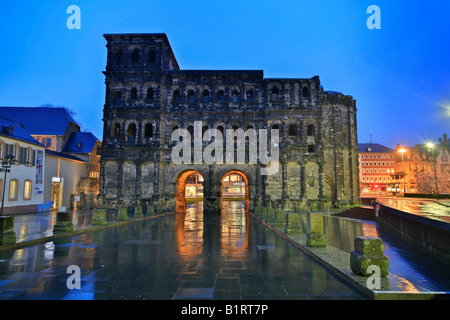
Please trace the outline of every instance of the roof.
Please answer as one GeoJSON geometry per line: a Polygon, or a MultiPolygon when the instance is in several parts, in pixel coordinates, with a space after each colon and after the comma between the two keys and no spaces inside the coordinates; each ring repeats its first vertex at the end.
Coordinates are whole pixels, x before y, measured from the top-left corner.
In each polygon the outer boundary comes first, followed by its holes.
{"type": "Polygon", "coordinates": [[[62,152],[67,153],[91,153],[97,141],[99,141],[92,133],[88,132],[72,132],[63,149],[62,152]]]}
{"type": "Polygon", "coordinates": [[[31,136],[31,134],[24,129],[16,122],[10,119],[0,116],[0,136],[2,136],[22,141],[44,147],[44,146],[31,136]]]}
{"type": "Polygon", "coordinates": [[[376,143],[360,143],[358,144],[359,152],[362,153],[370,153],[368,152],[375,153],[392,153],[395,151],[392,149],[376,143]]]}
{"type": "Polygon", "coordinates": [[[28,132],[33,135],[64,135],[70,122],[78,126],[76,122],[66,109],[61,107],[52,108],[50,107],[0,107],[0,116],[2,116],[13,120],[23,127],[28,132]]]}
{"type": "Polygon", "coordinates": [[[48,155],[53,156],[70,160],[82,162],[87,163],[87,161],[72,155],[54,151],[49,149],[46,149],[45,151],[47,156],[48,155]]]}

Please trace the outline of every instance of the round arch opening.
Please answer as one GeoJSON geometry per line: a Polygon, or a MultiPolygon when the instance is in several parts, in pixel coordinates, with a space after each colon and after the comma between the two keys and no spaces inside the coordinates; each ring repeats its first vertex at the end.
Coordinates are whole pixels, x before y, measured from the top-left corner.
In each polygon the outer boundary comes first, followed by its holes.
{"type": "Polygon", "coordinates": [[[198,171],[194,170],[189,170],[180,174],[177,180],[176,189],[176,212],[186,212],[186,208],[188,203],[194,203],[199,201],[203,201],[203,186],[204,180],[202,175],[198,171]]]}
{"type": "Polygon", "coordinates": [[[220,200],[221,208],[222,210],[224,201],[244,201],[244,208],[245,212],[249,212],[249,185],[247,176],[241,171],[234,170],[226,173],[222,176],[220,190],[220,200]]]}

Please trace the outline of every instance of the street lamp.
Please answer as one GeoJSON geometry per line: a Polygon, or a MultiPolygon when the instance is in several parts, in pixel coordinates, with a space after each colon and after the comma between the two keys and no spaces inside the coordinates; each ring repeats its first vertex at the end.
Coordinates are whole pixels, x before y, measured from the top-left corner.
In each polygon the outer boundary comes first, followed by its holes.
{"type": "Polygon", "coordinates": [[[404,160],[403,155],[405,151],[406,153],[406,149],[402,148],[398,151],[401,153],[402,157],[402,167],[404,175],[403,176],[403,185],[404,183],[403,193],[405,193],[405,179],[404,181],[406,173],[404,165],[404,160]]]}
{"type": "Polygon", "coordinates": [[[436,196],[437,200],[439,200],[438,191],[437,174],[436,169],[436,162],[435,155],[434,144],[430,142],[427,145],[429,149],[432,149],[433,155],[434,168],[435,180],[435,186],[436,196]]]}
{"type": "Polygon", "coordinates": [[[8,172],[10,172],[10,169],[12,165],[13,164],[17,161],[13,159],[15,158],[12,154],[8,154],[5,159],[4,158],[1,164],[2,168],[1,167],[0,172],[5,172],[4,182],[3,187],[2,194],[2,198],[1,211],[0,216],[3,217],[3,211],[5,194],[6,184],[6,177],[8,172]]]}

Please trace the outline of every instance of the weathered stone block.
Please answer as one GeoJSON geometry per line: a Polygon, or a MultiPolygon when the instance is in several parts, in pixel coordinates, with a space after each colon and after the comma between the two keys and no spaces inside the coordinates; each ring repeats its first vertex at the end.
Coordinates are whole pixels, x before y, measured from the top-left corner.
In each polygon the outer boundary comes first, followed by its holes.
{"type": "Polygon", "coordinates": [[[117,221],[127,221],[128,219],[128,209],[126,208],[119,208],[118,210],[117,221]]]}
{"type": "Polygon", "coordinates": [[[323,215],[319,212],[307,212],[307,227],[308,231],[306,237],[307,245],[311,247],[327,247],[327,237],[324,231],[323,215]]]}
{"type": "Polygon", "coordinates": [[[14,217],[12,216],[4,216],[0,217],[0,245],[4,245],[13,244],[16,242],[16,236],[14,230],[14,217]]]}
{"type": "Polygon", "coordinates": [[[70,232],[74,230],[73,224],[72,221],[73,216],[72,212],[57,212],[56,216],[56,220],[55,224],[53,228],[53,233],[68,232],[70,232]]]}
{"type": "Polygon", "coordinates": [[[95,209],[94,212],[93,220],[92,221],[92,225],[105,225],[107,224],[106,213],[106,209],[95,209]]]}
{"type": "Polygon", "coordinates": [[[134,218],[143,218],[144,216],[143,211],[143,207],[141,206],[137,206],[136,205],[135,210],[134,218]]]}
{"type": "Polygon", "coordinates": [[[326,247],[327,245],[327,238],[326,234],[313,234],[307,233],[306,238],[307,245],[311,247],[326,247]]]}
{"type": "Polygon", "coordinates": [[[284,210],[276,210],[275,213],[275,227],[284,227],[286,223],[286,214],[284,210]]]}
{"type": "Polygon", "coordinates": [[[266,221],[269,223],[273,223],[275,219],[275,209],[271,208],[268,208],[267,213],[266,221]]]}
{"type": "Polygon", "coordinates": [[[286,229],[287,233],[301,233],[300,218],[300,214],[295,212],[287,212],[286,215],[286,224],[287,228],[286,229]]]}
{"type": "Polygon", "coordinates": [[[351,251],[350,264],[351,270],[356,274],[364,276],[369,276],[373,274],[373,271],[367,269],[372,266],[378,266],[380,271],[380,276],[385,277],[389,274],[389,263],[388,259],[384,254],[384,249],[383,244],[381,239],[376,237],[365,237],[361,236],[359,237],[355,237],[355,251],[351,251]]]}
{"type": "Polygon", "coordinates": [[[322,213],[314,212],[308,212],[307,215],[307,224],[308,232],[311,234],[315,234],[320,235],[324,233],[324,228],[323,217],[322,213]]]}

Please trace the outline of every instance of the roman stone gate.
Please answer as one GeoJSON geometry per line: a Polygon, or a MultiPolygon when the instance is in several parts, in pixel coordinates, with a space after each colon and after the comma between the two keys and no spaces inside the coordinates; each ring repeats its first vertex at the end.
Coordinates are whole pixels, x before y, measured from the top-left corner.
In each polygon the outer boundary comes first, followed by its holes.
{"type": "Polygon", "coordinates": [[[172,212],[185,210],[190,186],[201,191],[204,212],[220,212],[222,203],[231,188],[238,190],[246,210],[252,211],[256,205],[295,210],[323,210],[333,202],[359,197],[357,129],[355,99],[338,92],[324,91],[319,78],[274,79],[264,78],[262,70],[181,70],[165,34],[107,34],[107,63],[105,73],[106,94],[104,109],[104,128],[101,155],[100,201],[108,207],[143,205],[172,212]]]}

